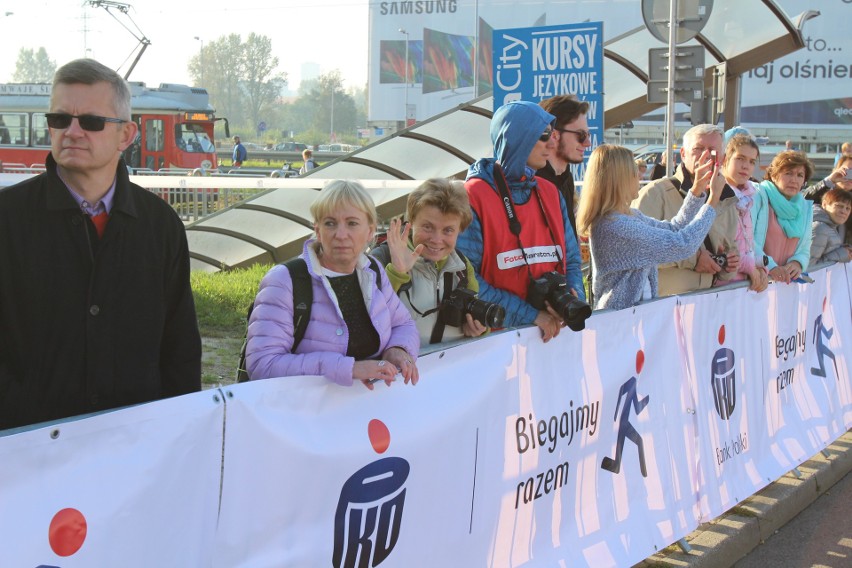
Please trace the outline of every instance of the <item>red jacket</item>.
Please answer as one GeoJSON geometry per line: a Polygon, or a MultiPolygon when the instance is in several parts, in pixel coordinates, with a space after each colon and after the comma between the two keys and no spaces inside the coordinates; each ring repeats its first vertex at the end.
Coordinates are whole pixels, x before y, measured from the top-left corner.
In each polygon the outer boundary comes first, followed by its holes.
{"type": "Polygon", "coordinates": [[[512,292],[522,298],[526,298],[531,273],[534,279],[547,272],[556,271],[565,274],[565,252],[561,243],[565,242],[564,226],[559,199],[559,192],[553,184],[537,176],[537,189],[527,203],[522,205],[514,204],[517,217],[521,224],[520,240],[524,247],[523,253],[518,239],[509,229],[508,220],[501,197],[489,183],[482,179],[472,178],[465,183],[471,205],[481,222],[483,239],[483,254],[480,275],[493,286],[512,292]]]}

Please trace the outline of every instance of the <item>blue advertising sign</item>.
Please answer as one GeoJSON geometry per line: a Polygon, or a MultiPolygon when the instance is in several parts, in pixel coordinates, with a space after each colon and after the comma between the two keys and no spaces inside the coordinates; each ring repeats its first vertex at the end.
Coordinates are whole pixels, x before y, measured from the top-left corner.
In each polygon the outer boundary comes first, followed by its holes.
{"type": "MultiPolygon", "coordinates": [[[[603,22],[584,22],[575,24],[511,29],[493,30],[493,88],[495,109],[513,100],[524,100],[538,103],[543,100],[560,94],[572,94],[589,103],[587,117],[592,146],[586,150],[585,161],[598,144],[603,132],[603,48],[603,22]]],[[[582,179],[585,169],[585,163],[571,166],[575,180],[582,179]]]]}

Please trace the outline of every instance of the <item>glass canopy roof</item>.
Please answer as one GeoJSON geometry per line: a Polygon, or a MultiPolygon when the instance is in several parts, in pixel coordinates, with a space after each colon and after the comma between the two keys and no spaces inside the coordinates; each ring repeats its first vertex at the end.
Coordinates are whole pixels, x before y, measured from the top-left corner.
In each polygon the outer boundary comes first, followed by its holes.
{"type": "MultiPolygon", "coordinates": [[[[487,95],[406,129],[312,171],[303,178],[279,180],[280,186],[186,227],[193,269],[211,271],[251,265],[258,262],[282,262],[300,253],[303,241],[312,233],[309,206],[328,179],[359,179],[372,194],[384,219],[403,212],[406,195],[423,180],[433,177],[462,177],[473,160],[492,154],[489,130],[493,99],[487,95]]],[[[727,76],[734,77],[804,47],[802,36],[793,21],[801,23],[817,13],[803,14],[792,20],[771,0],[715,0],[710,18],[701,32],[686,45],[702,45],[706,48],[705,83],[712,86],[713,65],[725,64],[727,76]]],[[[639,117],[661,106],[646,102],[649,58],[647,50],[663,46],[643,25],[604,42],[604,82],[605,126],[610,127],[639,117]]]]}

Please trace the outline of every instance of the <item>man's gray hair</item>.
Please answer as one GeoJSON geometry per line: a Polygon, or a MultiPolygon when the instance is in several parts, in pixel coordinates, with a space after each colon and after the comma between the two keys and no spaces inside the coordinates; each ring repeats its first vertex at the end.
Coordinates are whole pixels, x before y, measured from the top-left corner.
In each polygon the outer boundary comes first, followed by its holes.
{"type": "Polygon", "coordinates": [[[686,131],[683,137],[683,147],[688,148],[692,148],[696,138],[713,133],[717,133],[724,139],[724,130],[719,126],[711,124],[699,124],[686,131]]]}
{"type": "Polygon", "coordinates": [[[71,61],[59,68],[54,75],[53,84],[54,89],[59,84],[71,85],[76,84],[93,85],[100,82],[107,82],[112,88],[115,96],[113,102],[115,112],[118,118],[131,121],[131,91],[126,81],[115,71],[93,59],[87,58],[82,58],[71,61]]]}

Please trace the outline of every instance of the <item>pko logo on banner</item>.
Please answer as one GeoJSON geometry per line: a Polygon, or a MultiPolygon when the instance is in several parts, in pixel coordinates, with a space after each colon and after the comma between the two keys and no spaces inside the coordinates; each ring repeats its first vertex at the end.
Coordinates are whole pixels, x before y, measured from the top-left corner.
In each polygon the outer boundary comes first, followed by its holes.
{"type": "MultiPolygon", "coordinates": [[[[736,403],[735,353],[731,350],[722,346],[715,354],[711,363],[711,383],[714,403],[716,411],[721,419],[728,420],[735,409],[736,403]]],[[[725,338],[725,326],[721,325],[718,334],[718,339],[720,346],[724,344],[725,338]]]]}
{"type": "MultiPolygon", "coordinates": [[[[48,540],[51,548],[56,555],[62,557],[68,557],[79,551],[85,541],[87,533],[87,523],[83,514],[78,510],[71,508],[65,508],[56,513],[50,523],[48,533],[48,540]]],[[[57,566],[41,564],[35,568],[61,568],[57,566]]]]}
{"type": "MultiPolygon", "coordinates": [[[[410,470],[409,462],[399,457],[386,457],[370,463],[353,474],[342,487],[335,516],[333,562],[334,568],[367,568],[377,566],[390,555],[399,538],[406,491],[404,486],[410,470]]],[[[375,419],[369,422],[368,433],[373,449],[380,454],[386,452],[390,442],[390,433],[385,424],[375,419]]]]}

